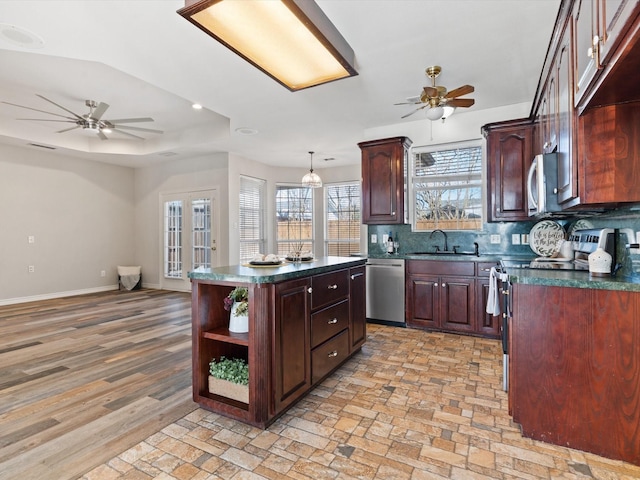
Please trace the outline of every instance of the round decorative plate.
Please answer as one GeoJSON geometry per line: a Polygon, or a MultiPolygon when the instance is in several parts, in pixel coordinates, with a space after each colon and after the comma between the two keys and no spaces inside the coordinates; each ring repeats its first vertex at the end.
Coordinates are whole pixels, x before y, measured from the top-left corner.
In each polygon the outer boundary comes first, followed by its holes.
{"type": "Polygon", "coordinates": [[[559,241],[566,239],[566,232],[560,224],[554,221],[548,220],[543,220],[534,225],[529,234],[529,243],[532,250],[537,254],[541,256],[548,257],[555,255],[559,252],[560,245],[559,241]]]}
{"type": "Polygon", "coordinates": [[[282,260],[274,261],[257,261],[253,260],[249,262],[250,265],[263,266],[274,266],[282,264],[282,260]]]}
{"type": "Polygon", "coordinates": [[[590,221],[583,219],[579,219],[573,224],[571,226],[568,231],[569,232],[569,236],[573,234],[576,230],[593,229],[593,225],[590,221]]]}

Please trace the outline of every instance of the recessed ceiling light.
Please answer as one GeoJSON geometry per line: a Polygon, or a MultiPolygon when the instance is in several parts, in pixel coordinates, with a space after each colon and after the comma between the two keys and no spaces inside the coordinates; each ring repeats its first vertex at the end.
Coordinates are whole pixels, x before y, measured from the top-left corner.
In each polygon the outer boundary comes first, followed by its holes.
{"type": "Polygon", "coordinates": [[[196,103],[195,102],[192,106],[193,109],[199,110],[203,108],[204,107],[200,104],[196,103]]]}
{"type": "Polygon", "coordinates": [[[240,127],[235,129],[236,132],[242,135],[254,135],[258,133],[258,130],[246,127],[240,127]]]}
{"type": "Polygon", "coordinates": [[[31,49],[39,49],[44,47],[44,42],[42,38],[30,31],[14,25],[0,23],[0,38],[1,38],[15,45],[31,49]]]}

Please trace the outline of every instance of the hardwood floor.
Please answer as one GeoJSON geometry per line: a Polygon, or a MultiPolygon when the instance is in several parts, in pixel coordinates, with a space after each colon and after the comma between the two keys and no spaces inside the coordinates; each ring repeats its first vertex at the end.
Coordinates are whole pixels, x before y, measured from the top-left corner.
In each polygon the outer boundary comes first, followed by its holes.
{"type": "Polygon", "coordinates": [[[191,321],[190,294],[153,290],[116,291],[0,307],[0,479],[74,479],[95,467],[197,408],[191,397],[191,321]]]}

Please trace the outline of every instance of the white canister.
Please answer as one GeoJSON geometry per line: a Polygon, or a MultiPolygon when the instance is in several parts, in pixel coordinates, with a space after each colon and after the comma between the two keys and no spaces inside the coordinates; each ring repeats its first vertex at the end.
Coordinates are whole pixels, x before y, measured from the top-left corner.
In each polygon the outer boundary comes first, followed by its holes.
{"type": "Polygon", "coordinates": [[[589,270],[590,274],[598,276],[606,276],[611,274],[612,257],[609,253],[599,246],[597,249],[588,256],[589,270]]]}

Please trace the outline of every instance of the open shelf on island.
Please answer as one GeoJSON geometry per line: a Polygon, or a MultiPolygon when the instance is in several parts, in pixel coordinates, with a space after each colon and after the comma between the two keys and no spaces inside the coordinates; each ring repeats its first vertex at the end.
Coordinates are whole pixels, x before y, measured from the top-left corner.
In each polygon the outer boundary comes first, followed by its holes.
{"type": "Polygon", "coordinates": [[[240,333],[230,332],[228,327],[219,327],[217,328],[203,332],[202,334],[204,338],[222,341],[227,343],[231,343],[239,345],[248,346],[249,344],[249,333],[240,333]]]}

